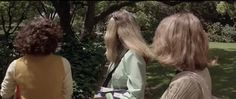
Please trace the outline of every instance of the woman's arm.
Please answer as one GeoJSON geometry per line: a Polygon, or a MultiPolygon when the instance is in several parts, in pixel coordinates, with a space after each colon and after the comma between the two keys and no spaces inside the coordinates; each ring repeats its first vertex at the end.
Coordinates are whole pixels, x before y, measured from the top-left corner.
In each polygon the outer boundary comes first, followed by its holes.
{"type": "Polygon", "coordinates": [[[14,61],[10,64],[8,68],[4,79],[1,85],[1,89],[0,93],[3,99],[11,99],[15,92],[16,84],[16,82],[14,78],[15,76],[15,70],[16,60],[14,61]]]}
{"type": "Polygon", "coordinates": [[[123,95],[129,99],[144,99],[144,95],[146,80],[146,64],[143,58],[144,57],[142,57],[138,55],[134,52],[132,52],[127,55],[129,57],[124,57],[125,59],[125,72],[127,73],[126,75],[128,76],[127,85],[128,89],[128,93],[126,93],[123,95]]]}
{"type": "Polygon", "coordinates": [[[63,60],[65,71],[65,78],[63,84],[63,93],[64,99],[71,99],[73,91],[73,81],[71,71],[71,67],[69,61],[67,59],[63,58],[63,60]]]}
{"type": "MultiPolygon", "coordinates": [[[[134,52],[130,50],[125,54],[125,55],[121,61],[121,63],[124,67],[123,71],[119,73],[124,73],[127,77],[126,85],[127,87],[127,92],[123,93],[117,92],[111,93],[107,93],[106,96],[107,99],[114,99],[114,97],[116,97],[122,99],[144,99],[144,95],[146,80],[146,64],[143,58],[144,57],[141,57],[134,52]]],[[[118,83],[117,81],[116,83],[118,83]]],[[[115,88],[114,90],[116,90],[115,88]]]]}

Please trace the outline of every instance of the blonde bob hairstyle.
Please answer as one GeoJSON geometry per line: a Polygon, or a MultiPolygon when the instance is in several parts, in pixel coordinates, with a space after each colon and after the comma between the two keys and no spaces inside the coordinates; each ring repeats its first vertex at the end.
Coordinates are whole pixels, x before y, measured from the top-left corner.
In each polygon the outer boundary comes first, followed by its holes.
{"type": "Polygon", "coordinates": [[[186,13],[178,13],[165,18],[162,20],[156,30],[153,44],[152,45],[156,56],[158,61],[162,64],[168,66],[173,66],[182,71],[186,71],[202,70],[206,67],[208,66],[208,39],[207,35],[204,30],[200,21],[196,16],[191,13],[190,13],[184,12],[186,13]]]}
{"type": "Polygon", "coordinates": [[[111,14],[109,20],[108,18],[107,29],[104,38],[105,42],[106,52],[107,59],[111,62],[115,62],[120,53],[124,48],[129,49],[135,52],[139,55],[145,58],[149,58],[152,54],[144,39],[141,34],[140,29],[135,19],[134,15],[125,10],[121,9],[121,10],[115,12],[111,14]]]}

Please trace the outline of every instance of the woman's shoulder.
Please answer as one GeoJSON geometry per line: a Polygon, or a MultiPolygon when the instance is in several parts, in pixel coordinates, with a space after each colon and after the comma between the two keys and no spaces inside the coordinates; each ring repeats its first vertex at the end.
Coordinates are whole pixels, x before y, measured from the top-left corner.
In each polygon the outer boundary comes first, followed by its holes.
{"type": "Polygon", "coordinates": [[[194,92],[199,92],[201,91],[200,87],[198,83],[192,79],[191,78],[189,75],[185,74],[183,75],[174,77],[171,82],[169,86],[170,90],[175,91],[179,91],[176,93],[188,92],[184,94],[187,94],[189,91],[189,93],[194,92]]]}
{"type": "MultiPolygon", "coordinates": [[[[176,84],[191,85],[195,85],[195,87],[199,85],[201,83],[205,83],[205,81],[203,77],[202,76],[201,74],[200,76],[198,72],[184,71],[183,71],[179,73],[172,79],[171,84],[176,84]]],[[[207,70],[203,70],[205,71],[201,71],[203,72],[207,72],[207,70]]]]}
{"type": "Polygon", "coordinates": [[[68,59],[60,55],[53,54],[52,56],[56,58],[61,59],[64,61],[68,61],[68,59]]]}
{"type": "Polygon", "coordinates": [[[191,97],[197,96],[201,94],[201,90],[198,84],[187,75],[186,74],[180,75],[177,74],[172,80],[168,88],[164,94],[163,94],[161,99],[187,99],[191,97]]]}
{"type": "Polygon", "coordinates": [[[190,86],[191,87],[193,85],[198,85],[198,83],[193,79],[193,75],[195,75],[191,72],[181,72],[179,73],[172,79],[171,84],[184,85],[185,87],[190,86]]]}
{"type": "Polygon", "coordinates": [[[124,56],[125,59],[127,60],[128,59],[132,59],[130,58],[134,59],[143,60],[145,59],[135,51],[133,50],[128,50],[124,56]]]}
{"type": "Polygon", "coordinates": [[[125,55],[125,57],[128,57],[137,55],[137,53],[136,52],[132,50],[128,50],[125,55]]]}
{"type": "Polygon", "coordinates": [[[172,80],[172,82],[179,83],[186,83],[184,82],[188,83],[192,83],[192,80],[190,75],[188,74],[190,73],[180,73],[176,75],[172,80]]]}

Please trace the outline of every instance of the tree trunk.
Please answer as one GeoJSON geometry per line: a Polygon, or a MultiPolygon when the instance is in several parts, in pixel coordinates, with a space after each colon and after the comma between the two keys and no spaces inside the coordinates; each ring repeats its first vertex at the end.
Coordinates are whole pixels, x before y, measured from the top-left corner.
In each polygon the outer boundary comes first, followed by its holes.
{"type": "Polygon", "coordinates": [[[92,40],[96,34],[94,33],[93,32],[96,24],[100,21],[104,19],[110,14],[115,11],[116,11],[125,6],[128,6],[134,4],[139,1],[129,1],[116,4],[110,6],[109,8],[97,15],[95,15],[95,13],[96,1],[87,1],[87,6],[88,6],[87,8],[85,21],[84,26],[84,31],[85,32],[81,33],[80,39],[81,38],[82,41],[84,38],[88,39],[92,37],[92,40]]]}
{"type": "MultiPolygon", "coordinates": [[[[95,33],[93,33],[95,26],[99,21],[103,19],[111,13],[118,10],[123,7],[126,6],[133,4],[138,1],[134,1],[124,2],[110,6],[109,8],[98,15],[95,15],[95,9],[97,1],[87,1],[86,6],[87,4],[86,19],[85,17],[84,27],[84,31],[81,33],[80,38],[81,41],[84,41],[84,39],[93,39],[95,37],[95,33]]],[[[72,29],[71,22],[72,18],[72,14],[70,12],[70,2],[68,1],[51,1],[57,12],[60,18],[60,24],[62,27],[65,34],[66,32],[66,35],[71,35],[69,36],[75,37],[75,33],[72,29]]]]}
{"type": "Polygon", "coordinates": [[[84,32],[81,33],[80,39],[83,40],[83,38],[87,37],[90,38],[87,36],[94,34],[92,33],[95,25],[95,5],[96,1],[87,1],[87,5],[88,5],[86,13],[86,16],[84,24],[84,32]]]}
{"type": "Polygon", "coordinates": [[[50,1],[52,2],[54,7],[55,7],[56,11],[57,12],[60,19],[60,24],[63,30],[63,33],[64,31],[66,37],[68,36],[75,37],[75,33],[72,29],[72,27],[70,23],[71,21],[72,15],[70,13],[70,5],[69,1],[50,1]]]}

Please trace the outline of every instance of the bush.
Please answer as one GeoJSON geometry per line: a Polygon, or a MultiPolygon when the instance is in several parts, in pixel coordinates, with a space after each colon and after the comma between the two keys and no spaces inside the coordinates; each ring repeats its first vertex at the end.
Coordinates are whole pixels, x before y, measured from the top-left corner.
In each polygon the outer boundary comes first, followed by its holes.
{"type": "Polygon", "coordinates": [[[10,49],[9,51],[8,48],[5,44],[5,42],[4,44],[2,40],[0,43],[0,61],[1,59],[0,66],[0,71],[1,73],[0,77],[0,81],[1,83],[5,75],[6,70],[8,66],[13,58],[13,57],[9,55],[12,53],[10,49]]]}
{"type": "Polygon", "coordinates": [[[68,59],[71,64],[72,68],[72,74],[74,82],[74,87],[73,99],[88,99],[92,97],[96,90],[99,76],[100,76],[100,69],[105,63],[105,57],[104,55],[105,51],[103,46],[102,43],[94,43],[94,41],[89,41],[83,42],[77,41],[79,40],[71,36],[69,37],[64,38],[64,42],[62,46],[62,50],[61,50],[57,53],[68,59]]]}
{"type": "Polygon", "coordinates": [[[16,36],[13,34],[9,35],[7,39],[4,34],[3,36],[0,40],[0,62],[1,60],[0,65],[0,84],[4,78],[6,71],[10,63],[15,59],[19,57],[19,53],[17,53],[13,46],[12,41],[13,43],[13,38],[16,36]]]}
{"type": "Polygon", "coordinates": [[[230,26],[227,24],[222,28],[222,32],[225,37],[228,38],[229,41],[227,42],[235,42],[236,40],[236,25],[232,26],[230,26]]]}
{"type": "Polygon", "coordinates": [[[235,25],[233,26],[231,26],[227,24],[224,27],[221,23],[217,22],[215,23],[214,23],[210,25],[207,26],[207,31],[209,34],[209,41],[214,42],[236,42],[236,32],[235,25]]]}

